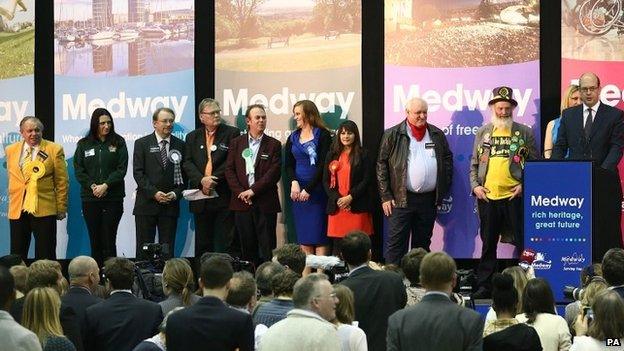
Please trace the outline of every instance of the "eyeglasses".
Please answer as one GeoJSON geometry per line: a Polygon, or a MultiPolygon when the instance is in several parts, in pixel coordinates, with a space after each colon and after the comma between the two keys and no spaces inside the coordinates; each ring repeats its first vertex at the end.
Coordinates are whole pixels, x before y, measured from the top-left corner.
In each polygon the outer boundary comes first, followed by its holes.
{"type": "Polygon", "coordinates": [[[581,87],[580,90],[581,92],[586,93],[592,93],[598,89],[598,87],[596,86],[591,86],[589,87],[581,87]]]}
{"type": "Polygon", "coordinates": [[[328,295],[330,296],[325,296],[319,295],[314,298],[327,298],[329,297],[331,299],[337,299],[337,297],[336,293],[332,293],[330,294],[328,295]]]}
{"type": "Polygon", "coordinates": [[[221,112],[221,110],[213,110],[215,111],[206,112],[202,112],[199,114],[204,115],[212,116],[219,115],[221,112]]]}

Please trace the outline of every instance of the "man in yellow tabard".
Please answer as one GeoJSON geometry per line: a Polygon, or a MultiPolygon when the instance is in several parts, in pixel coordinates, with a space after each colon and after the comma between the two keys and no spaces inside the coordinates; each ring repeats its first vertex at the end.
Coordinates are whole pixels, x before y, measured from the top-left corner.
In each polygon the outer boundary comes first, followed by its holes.
{"type": "Polygon", "coordinates": [[[491,121],[477,130],[471,161],[470,177],[472,192],[477,198],[480,221],[480,235],[483,243],[481,257],[477,272],[476,291],[472,298],[488,298],[491,291],[491,278],[496,269],[496,254],[499,237],[503,232],[511,232],[510,240],[521,252],[523,244],[522,189],[522,172],[526,160],[538,158],[532,129],[513,121],[512,111],[518,104],[512,97],[513,92],[511,88],[503,86],[493,89],[493,97],[489,104],[492,111],[491,121]]]}

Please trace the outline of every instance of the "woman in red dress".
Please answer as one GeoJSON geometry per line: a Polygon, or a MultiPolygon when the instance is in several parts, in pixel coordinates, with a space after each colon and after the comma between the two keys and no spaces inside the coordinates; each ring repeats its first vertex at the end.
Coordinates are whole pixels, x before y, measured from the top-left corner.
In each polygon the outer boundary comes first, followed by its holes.
{"type": "Polygon", "coordinates": [[[371,235],[373,231],[371,211],[371,194],[369,190],[370,181],[374,178],[373,169],[366,150],[362,149],[358,127],[353,121],[345,120],[338,128],[325,162],[323,183],[328,196],[327,212],[329,216],[328,221],[328,237],[334,238],[334,253],[339,252],[340,242],[343,237],[351,231],[358,230],[371,235]]]}

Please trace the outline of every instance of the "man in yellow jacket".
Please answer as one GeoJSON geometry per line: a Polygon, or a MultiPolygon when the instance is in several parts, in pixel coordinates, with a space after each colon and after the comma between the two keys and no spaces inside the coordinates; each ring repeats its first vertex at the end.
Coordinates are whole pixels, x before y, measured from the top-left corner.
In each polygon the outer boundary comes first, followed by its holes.
{"type": "Polygon", "coordinates": [[[57,221],[65,218],[67,210],[68,190],[68,181],[67,168],[63,149],[61,145],[42,139],[43,125],[39,119],[28,115],[20,121],[20,133],[23,139],[6,147],[6,155],[8,175],[9,210],[8,215],[10,222],[11,246],[11,253],[21,255],[24,260],[27,256],[32,233],[35,238],[35,259],[55,259],[57,221]]]}

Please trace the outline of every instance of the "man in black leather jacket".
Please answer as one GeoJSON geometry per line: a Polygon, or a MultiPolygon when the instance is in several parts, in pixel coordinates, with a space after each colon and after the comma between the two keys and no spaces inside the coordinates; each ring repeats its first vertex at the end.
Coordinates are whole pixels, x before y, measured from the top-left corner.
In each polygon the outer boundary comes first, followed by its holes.
{"type": "Polygon", "coordinates": [[[389,228],[386,259],[387,263],[399,264],[400,260],[407,251],[409,234],[411,233],[411,248],[421,247],[429,251],[432,233],[437,211],[437,205],[441,204],[442,200],[450,188],[453,167],[452,154],[443,131],[427,122],[427,103],[419,98],[413,98],[406,103],[406,120],[385,131],[383,135],[376,167],[378,184],[383,210],[389,221],[389,228]]]}

